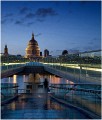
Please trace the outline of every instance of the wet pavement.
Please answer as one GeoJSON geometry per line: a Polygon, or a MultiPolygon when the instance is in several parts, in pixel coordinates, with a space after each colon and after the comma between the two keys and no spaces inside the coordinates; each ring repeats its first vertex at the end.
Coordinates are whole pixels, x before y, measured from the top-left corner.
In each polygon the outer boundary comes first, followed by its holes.
{"type": "Polygon", "coordinates": [[[66,107],[56,102],[50,98],[48,94],[44,93],[35,93],[33,94],[24,94],[14,101],[8,104],[6,104],[3,106],[2,107],[1,118],[4,119],[57,119],[55,118],[60,119],[87,119],[87,116],[86,116],[79,111],[75,109],[68,107],[66,107]]]}
{"type": "MultiPolygon", "coordinates": [[[[31,83],[32,87],[33,88],[27,88],[28,87],[26,86],[31,84],[25,80],[25,75],[24,77],[24,81],[21,79],[23,78],[18,76],[17,83],[19,83],[19,89],[23,89],[26,88],[28,89],[26,90],[30,90],[30,93],[23,94],[18,97],[18,98],[14,100],[9,103],[2,106],[1,107],[1,119],[88,119],[88,115],[87,117],[84,113],[80,113],[82,112],[77,110],[77,109],[66,106],[63,105],[57,102],[53,99],[50,97],[50,93],[47,93],[44,88],[34,83],[31,83]]],[[[58,81],[57,79],[54,80],[58,81]]]]}

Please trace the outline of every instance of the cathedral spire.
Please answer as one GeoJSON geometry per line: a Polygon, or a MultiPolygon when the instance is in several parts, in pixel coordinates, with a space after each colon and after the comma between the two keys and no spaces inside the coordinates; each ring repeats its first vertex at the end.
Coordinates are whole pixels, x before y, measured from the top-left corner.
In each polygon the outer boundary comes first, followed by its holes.
{"type": "Polygon", "coordinates": [[[4,50],[4,55],[7,56],[8,54],[8,50],[7,45],[6,43],[4,50]]]}
{"type": "Polygon", "coordinates": [[[32,31],[32,39],[34,39],[34,33],[32,31]]]}
{"type": "Polygon", "coordinates": [[[7,48],[7,44],[6,43],[5,48],[7,48]]]}

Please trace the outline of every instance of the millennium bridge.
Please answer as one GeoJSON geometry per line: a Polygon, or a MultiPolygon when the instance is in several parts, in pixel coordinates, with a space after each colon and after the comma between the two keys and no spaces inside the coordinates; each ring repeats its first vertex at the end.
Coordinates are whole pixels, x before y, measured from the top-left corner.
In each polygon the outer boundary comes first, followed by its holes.
{"type": "Polygon", "coordinates": [[[72,119],[101,119],[101,74],[102,70],[101,65],[101,50],[96,50],[98,51],[93,51],[80,53],[76,54],[71,54],[60,56],[49,57],[38,59],[17,58],[13,57],[1,57],[1,111],[1,118],[4,119],[28,119],[41,118],[45,119],[45,118],[72,119]],[[25,83],[29,86],[27,87],[19,88],[19,82],[12,82],[14,83],[5,82],[3,82],[7,80],[4,78],[8,78],[7,81],[9,81],[10,80],[12,76],[18,75],[21,74],[25,74],[29,75],[30,74],[32,76],[36,74],[50,74],[60,78],[66,79],[66,80],[65,84],[62,79],[62,82],[56,81],[54,84],[53,82],[49,84],[49,91],[45,91],[43,86],[43,82],[39,81],[35,83],[31,82],[25,83]],[[43,107],[40,106],[45,106],[43,107]]]}

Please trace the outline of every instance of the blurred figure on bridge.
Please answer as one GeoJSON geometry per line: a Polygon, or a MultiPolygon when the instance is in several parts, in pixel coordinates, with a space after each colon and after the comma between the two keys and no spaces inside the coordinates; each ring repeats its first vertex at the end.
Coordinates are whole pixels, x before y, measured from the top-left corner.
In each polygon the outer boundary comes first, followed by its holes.
{"type": "Polygon", "coordinates": [[[47,78],[45,78],[44,83],[44,87],[47,92],[48,90],[49,86],[48,88],[49,84],[47,78]]]}

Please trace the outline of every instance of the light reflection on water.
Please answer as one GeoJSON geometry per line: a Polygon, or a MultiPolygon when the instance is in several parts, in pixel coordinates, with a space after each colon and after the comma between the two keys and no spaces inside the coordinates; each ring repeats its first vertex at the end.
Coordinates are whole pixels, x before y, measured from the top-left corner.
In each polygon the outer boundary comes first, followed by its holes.
{"type": "Polygon", "coordinates": [[[33,82],[34,81],[35,82],[39,80],[39,82],[43,83],[45,78],[47,78],[49,82],[49,86],[51,84],[69,84],[67,83],[71,84],[74,83],[69,80],[62,78],[59,77],[54,75],[39,75],[41,74],[37,75],[39,74],[33,75],[35,74],[30,74],[28,75],[14,75],[10,77],[1,79],[1,83],[18,83],[20,89],[24,89],[24,83],[27,82],[33,82]]]}
{"type": "Polygon", "coordinates": [[[13,83],[17,83],[17,75],[13,75],[13,83]]]}

